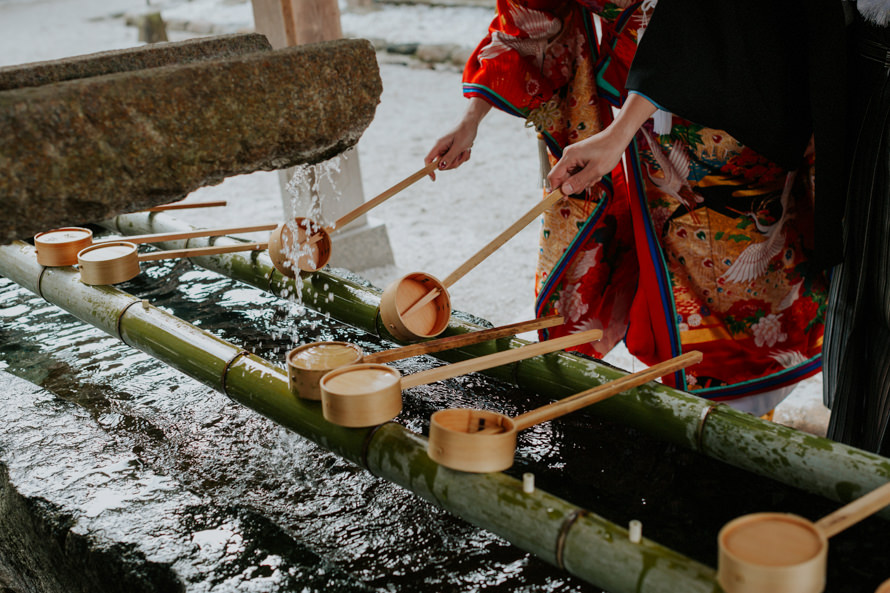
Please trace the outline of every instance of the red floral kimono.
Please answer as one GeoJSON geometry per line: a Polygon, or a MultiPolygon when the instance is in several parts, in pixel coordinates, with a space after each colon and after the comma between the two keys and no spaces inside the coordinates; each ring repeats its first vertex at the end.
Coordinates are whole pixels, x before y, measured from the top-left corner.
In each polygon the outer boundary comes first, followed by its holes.
{"type": "MultiPolygon", "coordinates": [[[[644,126],[613,173],[587,194],[573,196],[544,214],[537,279],[537,315],[560,313],[567,322],[542,338],[601,327],[605,337],[578,350],[601,358],[623,338],[631,353],[648,365],[696,348],[704,353],[703,362],[666,379],[669,383],[711,399],[732,400],[737,407],[759,414],[770,410],[799,381],[819,371],[826,292],[824,276],[807,263],[807,250],[812,244],[811,228],[813,179],[812,166],[798,172],[785,170],[743,145],[724,131],[706,128],[672,116],[668,134],[654,133],[651,120],[644,126]]],[[[624,8],[612,3],[498,0],[498,14],[464,71],[464,95],[484,98],[498,108],[521,117],[537,129],[555,163],[564,147],[603,130],[627,95],[624,84],[641,33],[651,13],[641,1],[624,8]]]]}

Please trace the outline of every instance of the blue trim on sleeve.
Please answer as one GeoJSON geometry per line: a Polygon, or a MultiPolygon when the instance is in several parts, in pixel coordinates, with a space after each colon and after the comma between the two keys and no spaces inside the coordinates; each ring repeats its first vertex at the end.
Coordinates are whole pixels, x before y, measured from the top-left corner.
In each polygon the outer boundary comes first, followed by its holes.
{"type": "Polygon", "coordinates": [[[666,109],[659,104],[648,96],[638,91],[634,90],[629,90],[628,93],[631,94],[635,94],[640,96],[644,98],[654,105],[658,109],[663,111],[670,112],[670,110],[666,109]]]}

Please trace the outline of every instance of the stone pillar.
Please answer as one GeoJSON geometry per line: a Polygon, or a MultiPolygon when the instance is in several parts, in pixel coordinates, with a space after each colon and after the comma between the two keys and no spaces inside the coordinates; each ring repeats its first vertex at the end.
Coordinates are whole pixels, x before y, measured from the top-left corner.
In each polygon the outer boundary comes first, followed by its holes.
{"type": "MultiPolygon", "coordinates": [[[[302,44],[333,40],[342,37],[338,0],[252,0],[252,4],[256,31],[265,35],[275,49],[302,44]]],[[[385,226],[381,223],[373,224],[364,215],[334,233],[331,266],[359,270],[393,264],[394,260],[385,226]]],[[[319,187],[321,214],[323,220],[330,223],[365,202],[357,150],[353,147],[340,156],[341,161],[338,173],[333,174],[331,182],[322,182],[319,187]]],[[[294,174],[293,168],[279,171],[285,217],[311,215],[298,206],[299,211],[295,211],[291,194],[286,189],[294,174]]]]}

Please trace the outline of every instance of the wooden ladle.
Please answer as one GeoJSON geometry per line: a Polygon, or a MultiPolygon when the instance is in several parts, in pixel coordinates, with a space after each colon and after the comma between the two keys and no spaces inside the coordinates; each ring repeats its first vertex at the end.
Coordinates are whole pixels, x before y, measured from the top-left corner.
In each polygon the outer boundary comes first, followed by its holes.
{"type": "Polygon", "coordinates": [[[703,355],[697,351],[691,351],[638,372],[592,388],[513,418],[496,412],[474,409],[448,409],[435,412],[431,418],[428,448],[428,456],[441,465],[464,472],[479,473],[502,471],[510,467],[514,459],[517,433],[534,425],[554,419],[622,392],[701,361],[703,355]]]}
{"type": "Polygon", "coordinates": [[[283,274],[289,277],[294,277],[298,270],[313,272],[322,268],[330,261],[332,244],[330,235],[336,228],[341,228],[351,222],[432,172],[438,164],[435,160],[383,192],[347,213],[330,225],[323,227],[311,219],[303,217],[296,217],[293,222],[280,225],[271,234],[269,240],[269,253],[275,267],[283,274]]]}
{"type": "Polygon", "coordinates": [[[428,274],[420,272],[409,274],[395,281],[388,286],[381,297],[380,308],[381,319],[389,332],[399,340],[408,341],[439,335],[448,325],[451,313],[451,303],[447,289],[475,267],[541,214],[564,197],[558,188],[537,204],[517,221],[466,261],[442,281],[428,274]]]}
{"type": "MultiPolygon", "coordinates": [[[[65,227],[38,233],[34,238],[38,263],[49,267],[74,265],[78,263],[77,257],[79,252],[92,245],[121,241],[121,239],[102,239],[94,241],[92,232],[89,228],[75,227],[65,227]]],[[[203,237],[209,237],[240,233],[247,233],[273,230],[278,227],[278,223],[253,226],[209,229],[130,236],[125,239],[128,243],[143,244],[203,237]]]]}
{"type": "Polygon", "coordinates": [[[402,406],[401,390],[495,367],[600,339],[602,334],[601,330],[589,330],[583,332],[532,344],[424,371],[404,377],[397,370],[382,364],[356,364],[333,370],[322,377],[320,384],[324,417],[331,422],[346,427],[367,427],[377,425],[394,418],[400,413],[402,406]]]}
{"type": "Polygon", "coordinates": [[[736,518],[725,525],[718,534],[718,581],[727,593],[820,593],[824,590],[829,538],[890,504],[890,481],[815,522],[793,514],[779,513],[755,513],[736,518]]]}
{"type": "Polygon", "coordinates": [[[320,380],[327,372],[349,364],[365,363],[382,364],[424,354],[429,354],[511,336],[521,333],[561,325],[564,319],[556,314],[532,320],[520,322],[499,327],[480,330],[368,354],[364,354],[358,345],[341,341],[325,341],[309,343],[292,349],[287,356],[287,368],[291,392],[300,399],[321,400],[320,380]]]}
{"type": "Polygon", "coordinates": [[[114,284],[132,279],[140,273],[139,263],[143,261],[151,261],[213,255],[236,252],[261,250],[267,248],[267,243],[244,243],[233,245],[183,249],[138,254],[136,244],[125,241],[111,241],[89,246],[78,253],[78,263],[82,282],[89,285],[99,285],[114,284]]]}
{"type": "Polygon", "coordinates": [[[223,207],[227,205],[227,201],[209,201],[207,202],[179,203],[176,202],[152,207],[141,210],[144,212],[161,212],[174,210],[194,209],[216,207],[223,207]]]}

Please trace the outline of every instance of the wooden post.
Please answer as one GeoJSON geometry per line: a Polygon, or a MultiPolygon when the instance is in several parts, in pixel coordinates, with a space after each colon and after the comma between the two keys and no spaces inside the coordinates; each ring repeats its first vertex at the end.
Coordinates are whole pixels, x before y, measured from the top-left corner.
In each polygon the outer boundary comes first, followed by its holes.
{"type": "MultiPolygon", "coordinates": [[[[266,35],[274,49],[302,44],[334,40],[342,37],[338,0],[252,0],[256,32],[266,35]]],[[[366,217],[362,216],[345,227],[346,233],[339,229],[332,237],[334,247],[330,265],[356,270],[393,264],[394,260],[384,225],[369,225],[366,217]]],[[[333,175],[330,183],[323,179],[319,186],[321,201],[321,216],[329,223],[364,203],[364,197],[357,149],[353,148],[341,154],[339,172],[333,175]],[[338,196],[332,200],[324,198],[338,196]]],[[[310,216],[307,200],[298,200],[296,206],[286,188],[294,173],[294,168],[279,171],[285,217],[310,216]]],[[[298,195],[308,194],[308,187],[299,187],[298,195]]]]}

